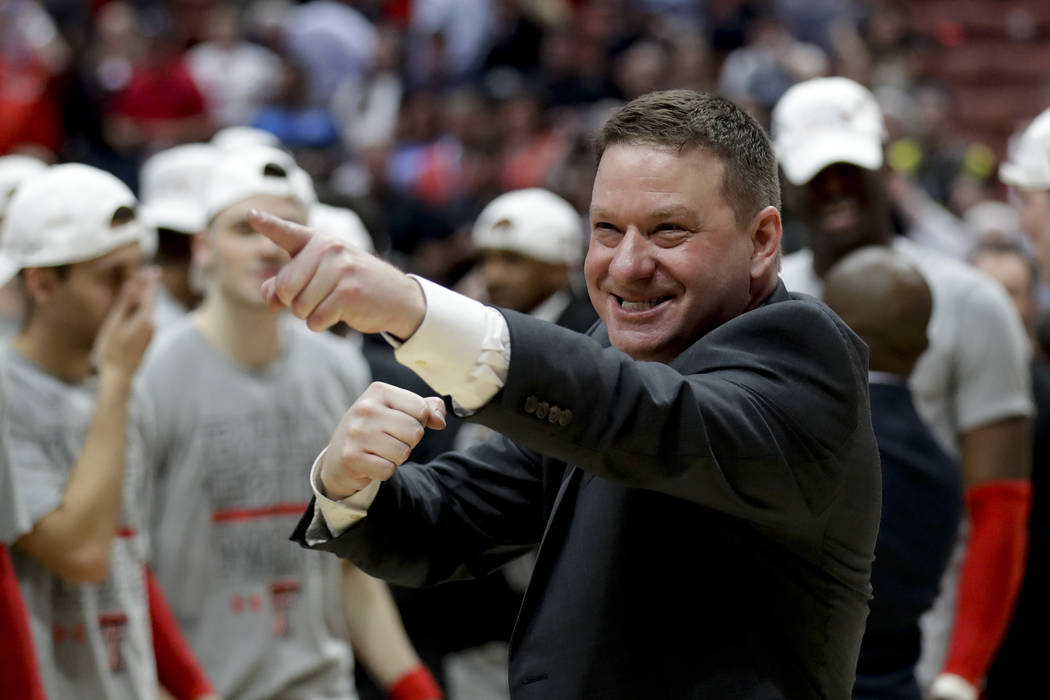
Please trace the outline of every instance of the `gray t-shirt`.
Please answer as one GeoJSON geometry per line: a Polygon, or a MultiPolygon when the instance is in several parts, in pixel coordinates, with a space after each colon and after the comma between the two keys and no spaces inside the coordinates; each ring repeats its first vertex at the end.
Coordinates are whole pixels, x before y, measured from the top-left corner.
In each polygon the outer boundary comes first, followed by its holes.
{"type": "Polygon", "coordinates": [[[310,498],[308,468],[351,403],[364,389],[370,375],[362,356],[336,337],[311,333],[296,323],[283,322],[280,359],[265,369],[244,369],[202,335],[191,315],[168,330],[148,357],[141,376],[156,417],[154,434],[149,437],[150,461],[156,473],[155,503],[151,513],[155,571],[185,634],[219,693],[228,699],[285,698],[354,698],[350,675],[353,662],[340,612],[340,563],[336,558],[305,551],[287,539],[310,498]]]}
{"type": "MultiPolygon", "coordinates": [[[[48,698],[146,699],[157,696],[157,682],[144,573],[148,553],[143,503],[147,488],[140,433],[132,424],[128,431],[120,529],[113,543],[109,578],[101,584],[67,584],[36,560],[14,549],[11,556],[29,612],[36,653],[48,698]]],[[[0,479],[0,503],[15,502],[14,508],[0,510],[0,540],[12,544],[61,503],[69,473],[80,452],[95,411],[97,382],[92,380],[76,385],[64,383],[35,365],[8,343],[0,348],[0,370],[3,374],[0,399],[4,406],[2,436],[8,471],[0,479]]]]}

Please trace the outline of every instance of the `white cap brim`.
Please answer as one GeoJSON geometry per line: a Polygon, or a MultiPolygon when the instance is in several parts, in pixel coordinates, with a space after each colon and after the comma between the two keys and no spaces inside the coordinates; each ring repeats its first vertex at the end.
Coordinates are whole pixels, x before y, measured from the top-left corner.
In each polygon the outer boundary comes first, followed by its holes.
{"type": "Polygon", "coordinates": [[[867,138],[854,132],[842,133],[824,133],[794,143],[789,152],[780,154],[781,167],[787,180],[794,185],[801,185],[807,183],[823,169],[835,163],[849,163],[870,170],[876,170],[883,165],[883,150],[880,140],[867,138]]]}
{"type": "Polygon", "coordinates": [[[172,199],[166,199],[148,202],[139,207],[139,216],[146,225],[156,228],[164,228],[173,230],[181,233],[192,234],[200,232],[205,228],[206,222],[204,212],[202,207],[191,202],[172,199]]]}
{"type": "Polygon", "coordinates": [[[1027,169],[1017,164],[1008,162],[1002,164],[999,169],[999,177],[1000,181],[1007,185],[1024,189],[1050,189],[1050,183],[1034,175],[1027,169]]]}
{"type": "Polygon", "coordinates": [[[16,276],[20,269],[18,263],[5,254],[0,251],[0,286],[5,285],[16,276]]]}

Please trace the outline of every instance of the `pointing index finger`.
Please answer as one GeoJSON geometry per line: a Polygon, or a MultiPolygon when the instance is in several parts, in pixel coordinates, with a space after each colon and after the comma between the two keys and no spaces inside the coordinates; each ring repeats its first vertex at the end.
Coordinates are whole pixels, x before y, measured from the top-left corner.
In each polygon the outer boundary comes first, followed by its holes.
{"type": "Polygon", "coordinates": [[[304,248],[315,235],[313,231],[306,227],[280,218],[253,208],[248,215],[248,222],[254,230],[266,236],[276,244],[294,257],[304,248]]]}

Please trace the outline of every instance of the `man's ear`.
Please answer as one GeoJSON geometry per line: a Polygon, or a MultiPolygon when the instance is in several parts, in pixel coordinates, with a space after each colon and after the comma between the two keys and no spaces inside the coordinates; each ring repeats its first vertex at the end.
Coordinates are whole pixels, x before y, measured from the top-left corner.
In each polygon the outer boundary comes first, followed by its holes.
{"type": "Polygon", "coordinates": [[[765,280],[771,273],[775,276],[777,272],[782,234],[782,224],[779,211],[776,207],[770,205],[758,212],[752,220],[749,230],[752,247],[751,268],[751,279],[756,280],[765,280]]]}
{"type": "Polygon", "coordinates": [[[23,285],[27,293],[33,301],[34,305],[38,306],[47,302],[54,297],[57,288],[61,281],[53,268],[26,268],[21,271],[23,285]]]}

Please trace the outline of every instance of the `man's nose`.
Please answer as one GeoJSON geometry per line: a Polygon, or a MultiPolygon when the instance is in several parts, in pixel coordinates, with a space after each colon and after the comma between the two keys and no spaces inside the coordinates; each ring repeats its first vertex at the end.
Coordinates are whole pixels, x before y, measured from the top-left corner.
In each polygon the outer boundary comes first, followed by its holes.
{"type": "Polygon", "coordinates": [[[646,279],[652,276],[655,270],[655,262],[651,252],[652,243],[634,226],[628,228],[613,252],[613,256],[609,268],[610,273],[613,278],[621,282],[646,279]]]}

